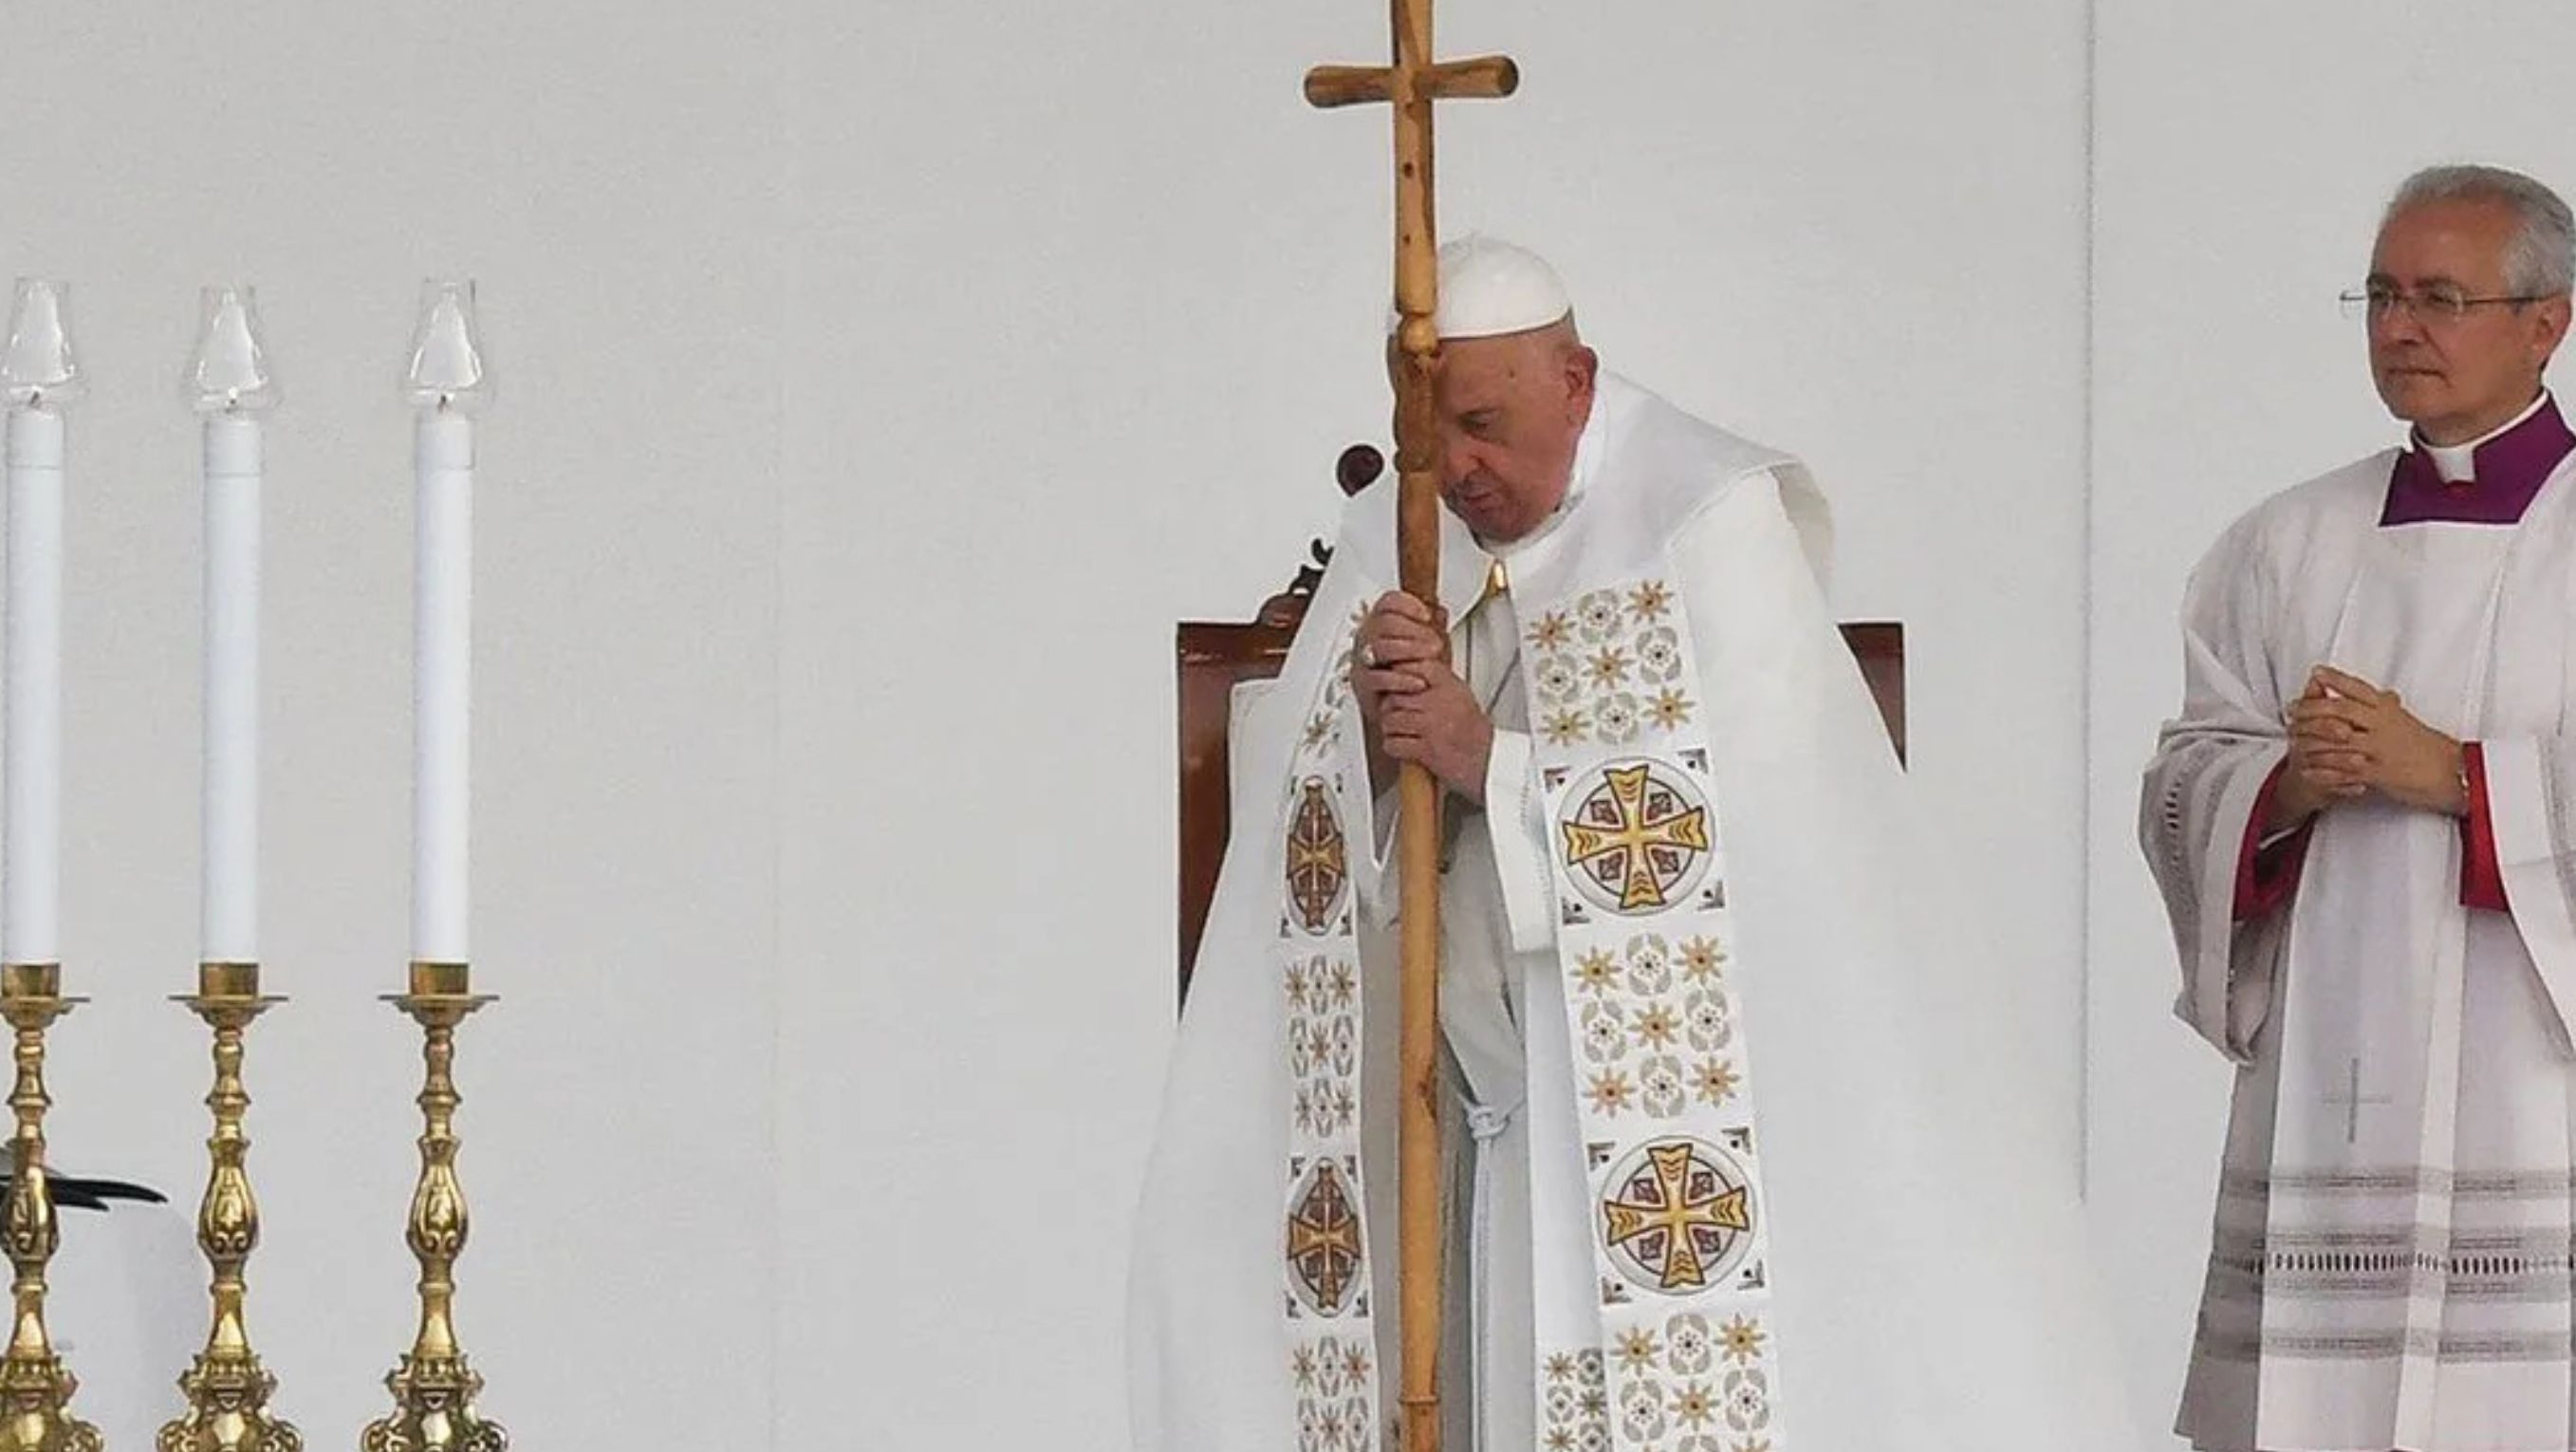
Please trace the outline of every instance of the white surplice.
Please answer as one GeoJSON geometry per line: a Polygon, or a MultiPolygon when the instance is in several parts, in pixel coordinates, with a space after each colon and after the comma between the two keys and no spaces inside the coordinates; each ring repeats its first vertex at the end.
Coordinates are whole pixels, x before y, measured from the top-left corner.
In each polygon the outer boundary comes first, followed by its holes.
{"type": "Polygon", "coordinates": [[[2238,1067],[2213,1243],[2178,1430],[2200,1447],[2235,1452],[2562,1452],[2570,1447],[2570,1008],[2576,1000],[2576,930],[2571,924],[2576,758],[2567,752],[2576,670],[2567,650],[2576,594],[2576,460],[2559,465],[2518,524],[2379,523],[2396,455],[2392,450],[2275,497],[2232,526],[2193,575],[2185,604],[2186,696],[2146,775],[2140,834],[2175,928],[2184,977],[2177,1013],[2238,1067]],[[2261,785],[2286,754],[2284,713],[2322,663],[2399,692],[2407,709],[2436,729],[2484,744],[2490,812],[2512,915],[2463,907],[2460,823],[2372,798],[2319,816],[2291,902],[2244,925],[2232,920],[2240,852],[2261,785]]]}

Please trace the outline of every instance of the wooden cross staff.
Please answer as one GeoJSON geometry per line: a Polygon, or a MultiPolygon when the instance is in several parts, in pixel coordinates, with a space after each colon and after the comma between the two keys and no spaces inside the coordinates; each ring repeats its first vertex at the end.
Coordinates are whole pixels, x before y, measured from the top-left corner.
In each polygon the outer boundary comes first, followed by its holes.
{"type": "MultiPolygon", "coordinates": [[[[1439,358],[1433,171],[1433,102],[1446,98],[1504,98],[1517,88],[1517,67],[1503,56],[1442,63],[1432,62],[1432,0],[1391,0],[1394,63],[1385,67],[1317,67],[1305,78],[1305,97],[1319,109],[1382,102],[1392,105],[1395,164],[1396,448],[1399,489],[1399,587],[1438,612],[1440,447],[1434,390],[1439,358]]],[[[1401,945],[1400,1298],[1402,1444],[1406,1452],[1438,1452],[1441,1238],[1437,991],[1439,942],[1439,789],[1421,763],[1406,763],[1399,776],[1401,945]]]]}

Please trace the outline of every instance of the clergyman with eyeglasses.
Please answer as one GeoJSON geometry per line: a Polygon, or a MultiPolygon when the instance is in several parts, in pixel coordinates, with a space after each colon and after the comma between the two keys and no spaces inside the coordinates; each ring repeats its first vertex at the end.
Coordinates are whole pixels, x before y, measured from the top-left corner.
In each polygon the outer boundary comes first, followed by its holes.
{"type": "Polygon", "coordinates": [[[2543,385],[2542,371],[2569,328],[2576,227],[2558,195],[2517,172],[2463,166],[2428,169],[2403,183],[2382,220],[2365,285],[2345,300],[2367,323],[2369,360],[2381,399],[2411,430],[2407,441],[2269,499],[2228,529],[2191,577],[2183,609],[2187,690],[2145,774],[2140,837],[2171,917],[2183,972],[2178,1014],[2237,1067],[2212,1246],[2178,1429],[2198,1447],[2236,1452],[2561,1452],[2576,1445],[2571,1419],[2571,1139],[2576,1137],[2576,581],[2576,438],[2543,385]]]}

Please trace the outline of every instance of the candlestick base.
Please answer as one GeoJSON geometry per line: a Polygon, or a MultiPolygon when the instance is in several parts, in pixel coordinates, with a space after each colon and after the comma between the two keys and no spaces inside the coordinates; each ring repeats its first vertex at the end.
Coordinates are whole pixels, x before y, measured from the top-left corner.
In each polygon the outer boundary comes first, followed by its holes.
{"type": "Polygon", "coordinates": [[[61,996],[59,964],[11,964],[0,967],[0,1017],[14,1029],[16,1076],[9,1102],[17,1123],[11,1142],[12,1181],[0,1227],[0,1239],[15,1270],[12,1288],[14,1327],[5,1354],[0,1354],[0,1452],[100,1452],[102,1441],[96,1427],[71,1415],[67,1405],[79,1384],[53,1350],[45,1320],[46,1270],[60,1239],[44,1163],[43,1118],[51,1102],[43,1080],[46,1032],[54,1021],[85,1000],[61,996]]]}
{"type": "Polygon", "coordinates": [[[213,1030],[214,1084],[205,1101],[216,1123],[208,1144],[211,1170],[198,1218],[198,1241],[211,1267],[212,1322],[205,1348],[178,1383],[187,1400],[187,1412],[159,1429],[156,1452],[300,1452],[304,1439],[295,1427],[267,1410],[277,1382],[251,1347],[244,1312],[244,1265],[259,1239],[259,1213],[245,1167],[249,1143],[243,1125],[250,1102],[241,1072],[246,1030],[251,1021],[284,998],[260,994],[258,963],[211,962],[200,965],[198,994],[175,997],[213,1030]]]}
{"type": "Polygon", "coordinates": [[[471,992],[468,964],[412,963],[409,993],[386,998],[423,1028],[426,1077],[418,1101],[426,1124],[419,1143],[423,1168],[410,1209],[406,1239],[420,1265],[420,1322],[413,1346],[384,1380],[397,1405],[394,1414],[369,1424],[361,1439],[362,1452],[508,1452],[506,1429],[481,1417],[474,1404],[484,1385],[458,1342],[453,1323],[453,1268],[466,1243],[469,1222],[463,1192],[454,1168],[459,1143],[451,1128],[459,1098],[451,1074],[454,1032],[463,1019],[495,999],[471,992]]]}

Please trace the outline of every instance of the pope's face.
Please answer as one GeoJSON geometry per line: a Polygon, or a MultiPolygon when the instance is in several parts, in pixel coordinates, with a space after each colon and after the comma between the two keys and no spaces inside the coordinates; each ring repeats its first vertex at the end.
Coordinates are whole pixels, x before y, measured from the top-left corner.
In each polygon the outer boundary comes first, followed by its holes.
{"type": "Polygon", "coordinates": [[[2389,220],[2375,246],[2369,285],[2416,301],[2376,313],[2369,325],[2369,357],[2377,390],[2392,414],[2417,426],[2434,444],[2461,444],[2493,430],[2521,411],[2536,396],[2542,369],[2569,325],[2569,303],[2565,296],[2520,304],[2477,302],[2452,319],[2421,303],[2428,295],[2490,300],[2509,296],[2508,252],[2517,231],[2513,210],[2497,201],[2454,199],[2412,206],[2389,220]]]}
{"type": "Polygon", "coordinates": [[[1593,403],[1596,359],[1566,331],[1551,329],[1531,333],[1443,342],[1436,391],[1436,412],[1442,448],[1441,495],[1448,508],[1485,540],[1505,543],[1528,535],[1548,519],[1565,496],[1576,445],[1593,403]]]}

